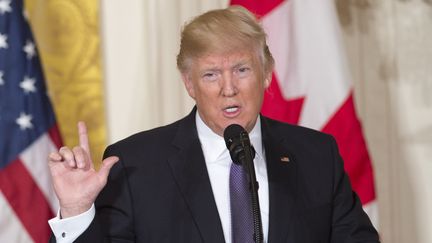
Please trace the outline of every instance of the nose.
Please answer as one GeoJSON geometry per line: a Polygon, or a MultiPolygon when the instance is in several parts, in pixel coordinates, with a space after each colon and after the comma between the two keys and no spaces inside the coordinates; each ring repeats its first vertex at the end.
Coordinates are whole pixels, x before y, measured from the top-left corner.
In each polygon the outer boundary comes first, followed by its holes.
{"type": "Polygon", "coordinates": [[[226,97],[230,97],[235,96],[238,92],[238,90],[236,86],[236,83],[231,74],[224,74],[222,79],[221,82],[221,95],[226,97]]]}

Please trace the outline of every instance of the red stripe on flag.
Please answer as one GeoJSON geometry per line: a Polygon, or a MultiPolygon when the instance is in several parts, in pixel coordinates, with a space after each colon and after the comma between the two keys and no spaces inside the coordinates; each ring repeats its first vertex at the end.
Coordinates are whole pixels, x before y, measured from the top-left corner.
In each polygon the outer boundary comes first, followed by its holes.
{"type": "Polygon", "coordinates": [[[62,146],[63,146],[63,144],[59,130],[57,124],[54,124],[48,131],[48,133],[52,141],[58,149],[62,146]]]}
{"type": "Polygon", "coordinates": [[[22,223],[24,227],[35,242],[47,242],[50,235],[50,230],[47,221],[54,216],[46,199],[42,192],[34,181],[21,161],[17,159],[0,171],[0,189],[22,223]]]}
{"type": "Polygon", "coordinates": [[[262,107],[262,114],[276,120],[293,124],[298,124],[302,108],[304,101],[304,97],[300,97],[295,99],[287,100],[283,97],[276,77],[273,72],[272,82],[269,87],[265,93],[264,99],[262,107]]]}
{"type": "Polygon", "coordinates": [[[253,1],[249,0],[231,0],[231,5],[240,5],[246,8],[250,11],[254,13],[258,18],[260,18],[267,14],[275,8],[285,0],[264,0],[266,1],[261,0],[257,0],[253,1]]]}
{"type": "Polygon", "coordinates": [[[344,160],[345,168],[350,178],[353,189],[359,196],[363,205],[375,199],[374,180],[371,162],[363,135],[361,125],[356,116],[352,92],[340,108],[328,122],[322,130],[324,132],[333,135],[337,141],[341,156],[344,160]]]}

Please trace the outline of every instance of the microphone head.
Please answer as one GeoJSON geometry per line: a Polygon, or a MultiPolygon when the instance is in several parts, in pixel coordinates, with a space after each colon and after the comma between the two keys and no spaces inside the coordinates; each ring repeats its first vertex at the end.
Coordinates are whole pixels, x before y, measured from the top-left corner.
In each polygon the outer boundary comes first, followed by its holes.
{"type": "Polygon", "coordinates": [[[247,131],[241,126],[237,124],[230,124],[224,131],[224,139],[227,147],[230,153],[231,158],[233,162],[237,164],[241,164],[241,162],[245,155],[245,145],[250,149],[247,149],[251,155],[253,160],[255,156],[255,152],[253,148],[250,144],[249,137],[247,131]]]}
{"type": "Polygon", "coordinates": [[[227,147],[230,151],[230,148],[235,140],[239,140],[240,139],[240,135],[242,132],[246,132],[246,130],[241,126],[237,124],[230,124],[224,131],[224,139],[227,147]]]}

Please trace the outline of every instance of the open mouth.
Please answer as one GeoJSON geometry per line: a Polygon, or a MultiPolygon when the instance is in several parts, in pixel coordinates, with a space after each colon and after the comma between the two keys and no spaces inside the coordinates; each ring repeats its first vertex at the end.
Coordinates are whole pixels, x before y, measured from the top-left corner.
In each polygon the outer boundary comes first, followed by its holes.
{"type": "Polygon", "coordinates": [[[232,106],[228,107],[224,109],[226,111],[224,112],[233,113],[239,110],[239,107],[237,106],[232,106]]]}
{"type": "Polygon", "coordinates": [[[224,115],[227,117],[233,117],[237,116],[240,112],[240,106],[235,106],[235,105],[233,106],[229,106],[225,108],[224,108],[223,112],[224,110],[224,115]]]}

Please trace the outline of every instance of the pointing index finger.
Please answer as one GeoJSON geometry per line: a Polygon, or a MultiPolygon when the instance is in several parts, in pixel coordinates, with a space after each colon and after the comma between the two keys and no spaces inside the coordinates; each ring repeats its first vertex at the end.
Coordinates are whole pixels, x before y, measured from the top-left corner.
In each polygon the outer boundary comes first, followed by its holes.
{"type": "Polygon", "coordinates": [[[78,127],[79,143],[82,148],[90,155],[89,142],[88,137],[87,130],[86,126],[84,122],[80,121],[79,123],[78,121],[78,127]]]}

